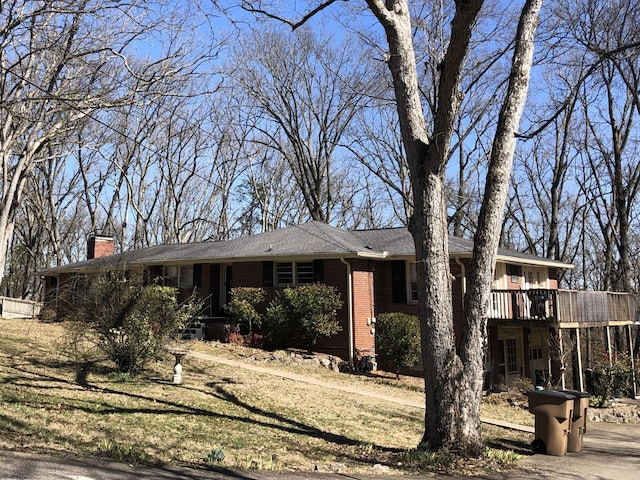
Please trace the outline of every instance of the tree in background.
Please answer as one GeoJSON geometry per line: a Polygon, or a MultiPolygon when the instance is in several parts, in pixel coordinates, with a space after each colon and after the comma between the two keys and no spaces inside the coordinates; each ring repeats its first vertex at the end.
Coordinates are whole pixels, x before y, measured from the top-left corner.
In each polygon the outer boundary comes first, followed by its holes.
{"type": "MultiPolygon", "coordinates": [[[[338,147],[355,115],[368,99],[372,83],[365,64],[358,59],[361,54],[349,41],[335,46],[329,37],[320,35],[310,28],[302,28],[292,34],[274,29],[257,29],[237,47],[230,75],[246,94],[247,113],[253,119],[248,121],[256,131],[253,141],[275,151],[286,162],[295,181],[297,192],[304,201],[306,217],[327,223],[331,221],[333,209],[340,203],[342,197],[349,198],[354,191],[342,187],[342,181],[349,175],[338,175],[340,169],[338,147]]],[[[284,196],[292,196],[288,190],[284,196]]]]}

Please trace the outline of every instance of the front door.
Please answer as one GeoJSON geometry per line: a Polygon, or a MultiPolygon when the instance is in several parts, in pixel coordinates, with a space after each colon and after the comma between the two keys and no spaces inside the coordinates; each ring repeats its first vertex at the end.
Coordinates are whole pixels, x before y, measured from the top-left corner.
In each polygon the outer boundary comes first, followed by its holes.
{"type": "Polygon", "coordinates": [[[511,327],[498,327],[498,346],[503,356],[502,361],[499,366],[505,381],[514,380],[524,375],[523,335],[521,328],[511,327]]]}
{"type": "Polygon", "coordinates": [[[549,353],[548,342],[545,342],[545,339],[548,334],[543,329],[540,331],[536,331],[532,329],[532,331],[529,335],[529,364],[531,375],[531,379],[535,386],[546,386],[549,374],[548,365],[548,357],[549,353]]]}

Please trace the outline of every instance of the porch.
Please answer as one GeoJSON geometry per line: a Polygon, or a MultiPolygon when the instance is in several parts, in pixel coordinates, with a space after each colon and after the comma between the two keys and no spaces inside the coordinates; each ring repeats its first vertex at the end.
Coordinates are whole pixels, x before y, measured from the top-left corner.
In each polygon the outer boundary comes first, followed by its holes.
{"type": "MultiPolygon", "coordinates": [[[[506,379],[510,377],[525,376],[535,381],[540,371],[555,384],[565,389],[568,383],[573,389],[585,390],[585,371],[591,368],[593,353],[599,349],[612,359],[620,352],[628,352],[633,366],[640,323],[640,295],[624,293],[593,291],[534,289],[529,290],[493,290],[488,313],[488,325],[494,336],[493,350],[498,371],[506,379]],[[603,338],[602,343],[593,345],[593,333],[603,338]]],[[[634,382],[634,394],[638,394],[634,382]]]]}
{"type": "Polygon", "coordinates": [[[597,291],[531,289],[529,290],[493,290],[488,313],[489,324],[505,326],[536,326],[551,325],[563,328],[573,328],[603,326],[616,326],[640,324],[640,295],[624,293],[597,291]]]}

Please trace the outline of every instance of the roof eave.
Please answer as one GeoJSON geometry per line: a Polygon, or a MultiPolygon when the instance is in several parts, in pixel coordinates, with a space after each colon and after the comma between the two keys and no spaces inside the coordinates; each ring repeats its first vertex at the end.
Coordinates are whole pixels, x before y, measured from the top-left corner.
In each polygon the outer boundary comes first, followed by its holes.
{"type": "Polygon", "coordinates": [[[574,269],[575,265],[559,261],[546,259],[542,258],[522,258],[517,256],[513,256],[501,254],[497,254],[496,260],[501,261],[514,263],[519,264],[523,264],[535,266],[542,266],[558,268],[563,269],[574,269]]]}

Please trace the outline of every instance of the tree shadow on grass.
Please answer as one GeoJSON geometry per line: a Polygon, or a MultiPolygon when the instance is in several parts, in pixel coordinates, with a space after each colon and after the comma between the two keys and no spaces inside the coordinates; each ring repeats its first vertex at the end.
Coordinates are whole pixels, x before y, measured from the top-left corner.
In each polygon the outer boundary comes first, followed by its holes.
{"type": "Polygon", "coordinates": [[[531,442],[527,443],[523,441],[506,438],[497,438],[493,437],[495,438],[488,439],[484,442],[486,446],[494,449],[503,450],[510,450],[520,455],[527,456],[533,455],[534,453],[531,447],[531,442]]]}
{"type": "MultiPolygon", "coordinates": [[[[102,415],[113,414],[169,414],[192,415],[231,421],[319,439],[336,445],[356,447],[365,445],[361,441],[342,435],[331,433],[289,418],[281,414],[269,411],[243,401],[225,389],[224,384],[210,383],[206,385],[213,390],[204,390],[183,385],[175,388],[190,389],[202,394],[215,396],[221,400],[235,405],[254,415],[252,418],[218,412],[163,398],[159,398],[123,390],[114,389],[90,383],[87,376],[89,365],[66,364],[66,367],[74,366],[79,367],[74,381],[48,373],[32,371],[15,363],[12,367],[18,374],[4,379],[4,383],[12,383],[25,387],[33,387],[41,390],[38,395],[44,408],[48,403],[53,407],[59,405],[62,395],[46,394],[46,382],[60,383],[76,389],[80,386],[93,392],[123,396],[153,405],[153,407],[113,405],[109,403],[91,399],[75,400],[67,405],[67,409],[102,415]],[[50,396],[50,401],[45,400],[50,396]]],[[[389,452],[401,450],[374,445],[373,448],[389,452]]],[[[28,364],[38,364],[34,359],[29,359],[28,364]]],[[[12,399],[9,403],[19,403],[19,399],[12,399]]]]}
{"type": "Polygon", "coordinates": [[[215,383],[207,383],[206,386],[212,388],[214,396],[220,399],[231,403],[255,415],[273,420],[281,425],[265,422],[257,422],[262,425],[279,428],[290,433],[299,434],[319,439],[336,444],[341,445],[357,446],[363,444],[362,442],[345,436],[331,433],[289,418],[281,414],[266,410],[243,401],[236,395],[230,392],[226,391],[222,385],[215,383]]]}

